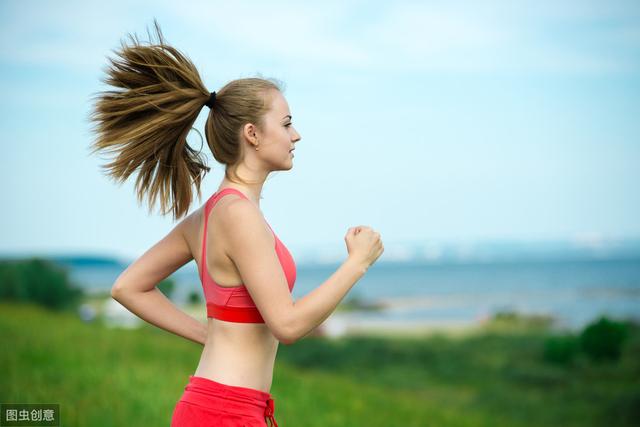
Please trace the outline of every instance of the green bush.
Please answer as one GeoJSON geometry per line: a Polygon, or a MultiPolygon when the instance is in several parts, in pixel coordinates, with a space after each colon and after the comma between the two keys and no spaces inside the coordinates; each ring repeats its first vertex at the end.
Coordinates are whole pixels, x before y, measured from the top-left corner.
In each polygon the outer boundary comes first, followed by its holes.
{"type": "Polygon", "coordinates": [[[545,361],[563,365],[567,365],[572,363],[579,350],[579,343],[577,338],[572,335],[566,335],[562,336],[552,336],[547,338],[544,343],[544,350],[543,357],[545,361]]]}
{"type": "Polygon", "coordinates": [[[24,302],[32,302],[53,309],[75,308],[83,293],[82,290],[71,284],[69,278],[68,270],[51,261],[37,258],[13,261],[0,261],[0,300],[24,302]]]}
{"type": "Polygon", "coordinates": [[[162,280],[157,286],[157,287],[167,298],[171,299],[175,287],[175,283],[173,279],[167,279],[169,278],[162,280]]]}
{"type": "Polygon", "coordinates": [[[591,360],[597,361],[614,360],[618,360],[622,352],[622,347],[627,335],[626,324],[610,320],[605,317],[601,317],[600,319],[587,325],[580,335],[580,344],[583,350],[591,360]]]}
{"type": "Polygon", "coordinates": [[[193,291],[188,294],[188,302],[191,304],[199,304],[201,301],[201,297],[199,292],[195,292],[193,291]]]}

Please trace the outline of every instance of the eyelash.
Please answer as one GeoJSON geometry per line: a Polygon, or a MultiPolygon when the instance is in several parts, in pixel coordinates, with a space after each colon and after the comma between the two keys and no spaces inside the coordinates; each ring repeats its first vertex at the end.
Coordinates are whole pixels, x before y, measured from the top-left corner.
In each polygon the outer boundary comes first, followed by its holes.
{"type": "Polygon", "coordinates": [[[289,123],[284,126],[286,127],[293,125],[291,124],[293,123],[289,123]]]}

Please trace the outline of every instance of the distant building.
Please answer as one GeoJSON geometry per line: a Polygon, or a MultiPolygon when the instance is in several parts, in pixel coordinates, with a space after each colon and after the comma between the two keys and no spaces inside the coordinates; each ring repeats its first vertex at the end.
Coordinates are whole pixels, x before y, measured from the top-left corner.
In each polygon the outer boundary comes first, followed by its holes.
{"type": "Polygon", "coordinates": [[[106,325],[110,327],[135,328],[140,327],[143,321],[118,302],[112,298],[107,298],[103,306],[103,315],[106,325]]]}

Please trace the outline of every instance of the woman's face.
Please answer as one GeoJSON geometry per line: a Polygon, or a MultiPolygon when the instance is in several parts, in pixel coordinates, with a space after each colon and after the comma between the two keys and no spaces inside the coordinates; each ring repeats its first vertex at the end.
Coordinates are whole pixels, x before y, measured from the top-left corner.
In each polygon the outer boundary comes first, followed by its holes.
{"type": "Polygon", "coordinates": [[[269,165],[272,170],[287,170],[292,168],[293,164],[293,154],[294,144],[302,138],[295,129],[292,123],[291,113],[287,102],[283,95],[278,91],[274,90],[272,93],[272,102],[270,111],[265,116],[263,132],[258,134],[259,146],[259,150],[255,152],[259,157],[269,165]]]}

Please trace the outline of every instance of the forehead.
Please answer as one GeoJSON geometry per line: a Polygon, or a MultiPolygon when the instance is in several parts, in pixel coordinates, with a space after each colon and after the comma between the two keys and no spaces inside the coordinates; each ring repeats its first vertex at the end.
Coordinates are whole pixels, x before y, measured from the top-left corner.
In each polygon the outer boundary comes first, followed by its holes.
{"type": "Polygon", "coordinates": [[[289,114],[289,107],[287,102],[284,96],[278,91],[274,91],[272,98],[272,102],[271,107],[272,112],[276,114],[289,114]]]}

